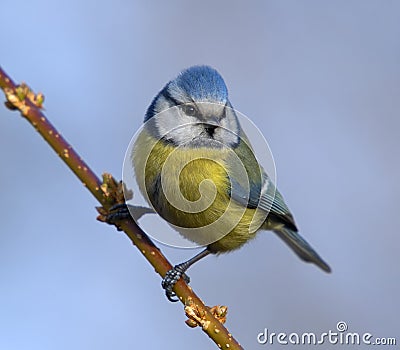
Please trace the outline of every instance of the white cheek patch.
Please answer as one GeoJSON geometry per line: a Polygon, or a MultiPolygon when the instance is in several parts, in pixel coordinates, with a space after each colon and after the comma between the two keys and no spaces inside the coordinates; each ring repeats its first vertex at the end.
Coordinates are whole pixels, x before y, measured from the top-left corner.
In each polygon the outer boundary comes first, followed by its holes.
{"type": "Polygon", "coordinates": [[[222,128],[224,127],[220,127],[215,129],[214,136],[213,138],[226,146],[230,146],[229,147],[238,145],[239,140],[239,136],[233,130],[222,128]]]}
{"type": "Polygon", "coordinates": [[[187,144],[194,140],[196,138],[203,132],[203,128],[201,125],[197,124],[185,124],[177,127],[170,132],[167,136],[167,138],[171,139],[177,144],[182,145],[187,144]]]}
{"type": "MultiPolygon", "coordinates": [[[[168,101],[164,98],[161,99],[165,101],[160,101],[160,107],[167,106],[165,110],[152,117],[152,122],[158,138],[165,138],[171,140],[177,144],[183,144],[189,142],[200,135],[205,129],[198,122],[197,118],[188,116],[183,113],[180,108],[175,106],[168,109],[168,101]]],[[[157,109],[159,104],[157,102],[157,109]]]]}
{"type": "Polygon", "coordinates": [[[226,117],[221,120],[221,127],[215,129],[214,138],[228,146],[235,146],[239,143],[240,139],[239,132],[240,134],[240,126],[235,114],[228,107],[226,110],[226,117]]]}

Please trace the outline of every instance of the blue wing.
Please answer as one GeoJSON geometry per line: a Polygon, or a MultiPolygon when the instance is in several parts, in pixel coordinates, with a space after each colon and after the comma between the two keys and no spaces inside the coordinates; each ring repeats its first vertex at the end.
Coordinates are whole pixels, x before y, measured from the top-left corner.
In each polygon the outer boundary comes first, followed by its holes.
{"type": "Polygon", "coordinates": [[[253,181],[249,180],[249,186],[243,186],[236,178],[231,178],[231,189],[230,194],[231,198],[240,203],[240,204],[249,208],[258,208],[263,210],[269,214],[269,218],[272,219],[278,223],[282,223],[289,228],[297,231],[297,229],[293,217],[282,196],[276,188],[275,184],[271,180],[265,172],[261,170],[259,181],[254,181],[254,174],[253,177],[253,181]]]}

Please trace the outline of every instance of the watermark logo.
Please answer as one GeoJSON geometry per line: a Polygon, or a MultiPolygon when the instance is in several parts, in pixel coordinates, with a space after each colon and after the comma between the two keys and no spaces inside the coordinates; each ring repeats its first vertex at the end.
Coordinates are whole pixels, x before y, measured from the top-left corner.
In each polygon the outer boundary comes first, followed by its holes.
{"type": "Polygon", "coordinates": [[[347,323],[343,321],[339,321],[336,325],[336,331],[330,330],[321,333],[309,332],[298,333],[294,332],[290,333],[280,332],[272,332],[266,328],[262,332],[257,335],[257,342],[262,345],[272,345],[276,344],[283,345],[322,345],[326,344],[341,345],[390,345],[395,346],[397,342],[396,337],[376,337],[372,334],[368,332],[363,333],[353,332],[348,332],[349,328],[347,323]]]}

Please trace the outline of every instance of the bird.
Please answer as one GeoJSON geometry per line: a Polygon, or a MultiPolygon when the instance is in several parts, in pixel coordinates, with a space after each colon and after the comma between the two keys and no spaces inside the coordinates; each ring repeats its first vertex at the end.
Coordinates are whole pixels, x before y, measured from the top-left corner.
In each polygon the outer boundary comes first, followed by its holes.
{"type": "Polygon", "coordinates": [[[140,191],[154,210],[184,237],[205,248],[191,259],[173,267],[165,276],[161,284],[169,301],[177,301],[173,287],[181,277],[190,282],[186,272],[188,268],[201,259],[211,254],[218,255],[236,250],[240,248],[255,237],[259,231],[273,231],[303,260],[314,264],[326,272],[331,272],[331,268],[299,233],[294,218],[279,191],[254,154],[251,143],[241,126],[239,119],[228,97],[228,90],[223,78],[217,70],[207,65],[190,66],[165,85],[153,99],[146,112],[142,130],[136,140],[130,156],[140,191]]]}

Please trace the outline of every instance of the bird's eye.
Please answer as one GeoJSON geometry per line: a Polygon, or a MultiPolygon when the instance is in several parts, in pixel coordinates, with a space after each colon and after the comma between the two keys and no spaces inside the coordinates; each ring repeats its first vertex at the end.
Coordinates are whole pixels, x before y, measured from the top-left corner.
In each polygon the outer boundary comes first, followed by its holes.
{"type": "Polygon", "coordinates": [[[183,112],[188,116],[197,116],[197,112],[196,108],[192,105],[183,105],[182,108],[183,112]]]}

